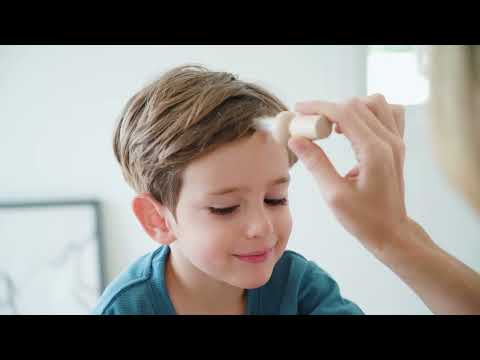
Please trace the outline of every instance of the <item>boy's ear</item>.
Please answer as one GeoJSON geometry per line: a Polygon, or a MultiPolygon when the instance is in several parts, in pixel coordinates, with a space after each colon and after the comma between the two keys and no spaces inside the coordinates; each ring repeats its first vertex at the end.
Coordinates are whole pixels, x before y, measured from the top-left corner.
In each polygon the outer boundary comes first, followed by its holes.
{"type": "Polygon", "coordinates": [[[177,239],[172,229],[169,220],[169,215],[171,216],[169,209],[165,206],[161,204],[149,193],[141,193],[136,195],[132,201],[132,207],[133,211],[143,228],[152,239],[161,244],[166,245],[171,243],[177,239]]]}

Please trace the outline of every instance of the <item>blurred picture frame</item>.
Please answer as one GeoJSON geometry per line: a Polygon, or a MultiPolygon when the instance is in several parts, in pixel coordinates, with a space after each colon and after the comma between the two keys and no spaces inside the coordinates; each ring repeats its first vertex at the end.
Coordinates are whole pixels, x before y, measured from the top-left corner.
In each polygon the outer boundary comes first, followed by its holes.
{"type": "Polygon", "coordinates": [[[77,199],[73,200],[0,202],[0,314],[11,314],[15,315],[30,314],[50,315],[57,314],[79,315],[90,314],[105,286],[105,266],[104,261],[101,202],[95,199],[77,199]]]}

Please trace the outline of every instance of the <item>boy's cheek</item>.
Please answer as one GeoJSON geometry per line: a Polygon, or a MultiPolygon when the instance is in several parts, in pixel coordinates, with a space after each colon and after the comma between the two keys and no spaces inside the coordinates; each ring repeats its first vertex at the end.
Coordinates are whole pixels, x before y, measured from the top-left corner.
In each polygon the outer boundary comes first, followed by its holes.
{"type": "Polygon", "coordinates": [[[203,247],[206,252],[213,253],[217,251],[223,251],[232,247],[232,239],[238,238],[241,235],[235,224],[217,219],[212,215],[199,215],[193,219],[187,224],[188,229],[185,235],[192,241],[203,247]]]}
{"type": "Polygon", "coordinates": [[[288,238],[291,232],[293,224],[293,222],[289,208],[287,207],[283,213],[278,217],[278,221],[276,223],[276,228],[278,233],[288,238]]]}

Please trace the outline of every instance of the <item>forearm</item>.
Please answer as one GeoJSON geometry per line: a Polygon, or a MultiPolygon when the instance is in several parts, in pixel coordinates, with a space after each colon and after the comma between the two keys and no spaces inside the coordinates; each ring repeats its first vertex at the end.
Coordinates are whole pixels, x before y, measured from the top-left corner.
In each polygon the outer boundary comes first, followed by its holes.
{"type": "Polygon", "coordinates": [[[375,254],[378,258],[400,277],[408,286],[412,288],[434,314],[480,314],[480,275],[476,272],[438,247],[418,224],[410,220],[404,231],[399,231],[396,235],[396,239],[390,243],[389,247],[383,250],[381,254],[375,254]]]}

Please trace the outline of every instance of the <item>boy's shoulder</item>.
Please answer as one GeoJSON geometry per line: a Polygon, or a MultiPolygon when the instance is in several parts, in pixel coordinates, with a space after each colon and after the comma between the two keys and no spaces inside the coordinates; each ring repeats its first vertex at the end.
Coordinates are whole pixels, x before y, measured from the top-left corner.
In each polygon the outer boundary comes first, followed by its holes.
{"type": "Polygon", "coordinates": [[[133,262],[108,285],[103,292],[93,311],[93,314],[101,315],[106,314],[151,314],[156,313],[156,307],[152,300],[154,296],[153,292],[154,272],[153,262],[162,261],[166,252],[163,246],[142,256],[133,262]]]}
{"type": "Polygon", "coordinates": [[[279,261],[284,261],[293,262],[305,265],[310,261],[306,259],[306,257],[299,253],[292,250],[285,250],[281,257],[279,261]]]}
{"type": "Polygon", "coordinates": [[[313,261],[309,260],[301,254],[292,250],[285,250],[275,267],[272,277],[279,277],[283,283],[286,277],[292,285],[300,286],[314,273],[318,276],[326,278],[330,278],[330,275],[313,261]]]}
{"type": "Polygon", "coordinates": [[[304,256],[292,250],[285,250],[275,267],[271,277],[269,281],[261,291],[264,299],[263,305],[268,313],[295,314],[360,314],[362,312],[358,306],[341,295],[339,287],[337,283],[329,273],[319,266],[313,261],[308,259],[304,256]]]}

